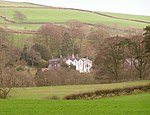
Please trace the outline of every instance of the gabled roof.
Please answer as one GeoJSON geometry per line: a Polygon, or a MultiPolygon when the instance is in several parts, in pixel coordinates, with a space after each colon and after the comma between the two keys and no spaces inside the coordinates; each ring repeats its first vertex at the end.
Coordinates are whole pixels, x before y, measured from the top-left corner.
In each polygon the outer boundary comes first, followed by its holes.
{"type": "Polygon", "coordinates": [[[79,61],[79,58],[67,58],[70,59],[72,61],[76,60],[79,61]]]}
{"type": "Polygon", "coordinates": [[[85,62],[85,61],[89,62],[93,62],[87,58],[81,58],[81,60],[85,62]]]}
{"type": "Polygon", "coordinates": [[[76,61],[82,60],[83,62],[87,62],[92,64],[92,61],[87,58],[69,58],[67,59],[73,61],[78,60],[76,61]]]}

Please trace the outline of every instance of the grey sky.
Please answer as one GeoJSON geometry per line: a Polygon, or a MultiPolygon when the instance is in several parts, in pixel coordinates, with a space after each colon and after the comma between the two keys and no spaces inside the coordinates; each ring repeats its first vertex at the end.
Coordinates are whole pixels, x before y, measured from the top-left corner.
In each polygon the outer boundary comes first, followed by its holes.
{"type": "Polygon", "coordinates": [[[129,14],[144,15],[149,15],[150,17],[150,0],[8,0],[10,1],[27,2],[37,3],[40,4],[52,6],[66,7],[71,8],[75,8],[91,10],[100,11],[110,12],[123,13],[129,14]]]}

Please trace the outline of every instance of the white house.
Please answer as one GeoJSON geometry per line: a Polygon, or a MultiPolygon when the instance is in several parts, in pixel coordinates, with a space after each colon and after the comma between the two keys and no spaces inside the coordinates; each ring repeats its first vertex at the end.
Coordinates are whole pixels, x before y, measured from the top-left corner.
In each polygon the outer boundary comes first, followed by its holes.
{"type": "Polygon", "coordinates": [[[66,60],[66,64],[68,65],[72,65],[75,66],[76,70],[80,72],[80,73],[91,72],[92,62],[92,61],[87,58],[75,58],[73,55],[72,57],[66,60]]]}

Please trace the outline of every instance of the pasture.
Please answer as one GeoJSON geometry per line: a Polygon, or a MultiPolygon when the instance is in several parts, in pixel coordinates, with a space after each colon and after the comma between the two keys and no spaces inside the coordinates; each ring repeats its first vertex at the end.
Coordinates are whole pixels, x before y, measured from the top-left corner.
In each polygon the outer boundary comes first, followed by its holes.
{"type": "Polygon", "coordinates": [[[11,45],[21,48],[22,47],[26,44],[30,45],[31,43],[32,45],[32,35],[26,34],[11,34],[13,35],[9,36],[8,40],[10,41],[11,45]]]}
{"type": "Polygon", "coordinates": [[[127,96],[123,96],[117,97],[107,98],[96,100],[34,100],[24,99],[22,100],[18,99],[4,100],[0,100],[0,115],[39,115],[43,114],[44,115],[149,115],[150,113],[150,93],[143,93],[145,94],[140,94],[127,96]]]}
{"type": "Polygon", "coordinates": [[[132,19],[137,20],[150,21],[150,16],[134,15],[127,14],[115,13],[103,12],[99,12],[105,14],[112,16],[114,16],[120,18],[132,19]]]}
{"type": "Polygon", "coordinates": [[[7,29],[18,30],[38,30],[39,27],[40,29],[41,25],[42,24],[16,24],[10,23],[8,24],[0,24],[0,26],[7,29]]]}
{"type": "MultiPolygon", "coordinates": [[[[1,8],[0,11],[0,15],[5,16],[9,19],[14,21],[13,16],[14,11],[19,11],[26,15],[27,16],[27,20],[24,21],[29,22],[65,22],[71,20],[77,20],[83,22],[95,24],[98,23],[103,24],[109,26],[118,26],[129,27],[133,27],[144,28],[147,24],[142,23],[138,22],[136,22],[124,20],[112,18],[107,17],[92,13],[81,11],[74,10],[60,9],[55,9],[37,8],[1,8]]],[[[150,21],[149,17],[142,16],[138,16],[130,15],[131,19],[139,19],[139,20],[143,19],[146,21],[150,21]]],[[[12,25],[10,27],[17,29],[21,28],[18,26],[24,27],[25,29],[26,25],[20,25],[22,24],[18,25],[20,26],[12,25]]],[[[129,17],[129,16],[129,15],[121,15],[122,19],[123,18],[129,17]]],[[[33,29],[38,29],[36,28],[32,28],[32,26],[29,26],[33,29]]],[[[9,25],[5,24],[5,26],[7,26],[9,27],[9,25]]],[[[1,22],[3,22],[2,18],[0,21],[1,22]]],[[[0,25],[0,26],[4,26],[4,25],[0,25]]],[[[116,16],[118,16],[117,13],[116,16]]],[[[116,14],[111,14],[114,15],[116,14]]]]}
{"type": "Polygon", "coordinates": [[[61,99],[65,96],[70,94],[74,94],[78,93],[87,92],[103,89],[118,88],[132,86],[142,85],[150,83],[150,80],[146,80],[144,81],[129,82],[119,83],[105,84],[101,84],[85,85],[76,85],[60,86],[54,86],[42,87],[38,87],[22,88],[14,88],[11,92],[9,98],[10,99],[35,99],[42,100],[40,99],[44,100],[53,96],[56,96],[60,98],[61,99]]]}

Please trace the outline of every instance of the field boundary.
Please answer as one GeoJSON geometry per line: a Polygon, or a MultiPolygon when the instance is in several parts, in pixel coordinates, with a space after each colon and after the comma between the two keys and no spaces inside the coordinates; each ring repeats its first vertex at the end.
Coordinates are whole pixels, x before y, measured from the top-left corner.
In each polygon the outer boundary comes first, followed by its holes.
{"type": "MultiPolygon", "coordinates": [[[[0,18],[1,18],[5,21],[7,22],[0,22],[0,24],[12,24],[10,23],[15,24],[22,24],[20,25],[27,24],[66,24],[66,22],[20,22],[22,23],[11,20],[4,16],[0,16],[0,18]]],[[[37,34],[37,31],[31,30],[20,30],[6,29],[6,28],[4,29],[12,33],[28,34],[37,34]]],[[[104,25],[106,26],[103,25],[99,25],[104,28],[107,27],[107,28],[119,31],[124,32],[134,32],[134,30],[122,29],[112,27],[108,26],[104,25]]],[[[92,26],[97,26],[97,24],[88,23],[84,22],[81,23],[92,26]]]]}
{"type": "Polygon", "coordinates": [[[147,85],[143,85],[133,86],[120,88],[112,89],[99,90],[92,92],[88,92],[76,94],[69,95],[64,97],[64,100],[90,100],[103,98],[108,97],[120,96],[125,95],[140,94],[138,93],[150,92],[150,84],[145,84],[147,85]]]}
{"type": "Polygon", "coordinates": [[[115,19],[124,20],[128,21],[137,22],[141,23],[150,24],[150,21],[139,20],[137,19],[123,18],[115,16],[113,16],[106,14],[95,11],[86,10],[73,8],[69,8],[57,7],[42,5],[32,3],[24,2],[22,3],[32,4],[30,5],[35,5],[38,7],[30,6],[0,6],[0,8],[40,8],[53,9],[57,9],[72,10],[84,12],[92,13],[102,16],[115,19]]]}
{"type": "MultiPolygon", "coordinates": [[[[38,34],[37,31],[38,30],[17,30],[5,28],[3,28],[7,31],[13,33],[26,34],[38,34]]],[[[108,28],[112,30],[116,30],[122,32],[133,32],[134,33],[135,32],[135,28],[132,28],[132,30],[130,29],[131,30],[125,29],[123,29],[112,27],[100,25],[102,28],[108,28]]],[[[67,24],[64,22],[47,22],[45,23],[21,23],[24,24],[67,24]]],[[[86,24],[92,26],[98,26],[96,24],[84,23],[82,24],[86,24]]],[[[7,24],[11,24],[9,23],[4,23],[7,24]]],[[[139,31],[142,29],[137,30],[139,31]]],[[[17,22],[16,24],[18,24],[17,22]]]]}

